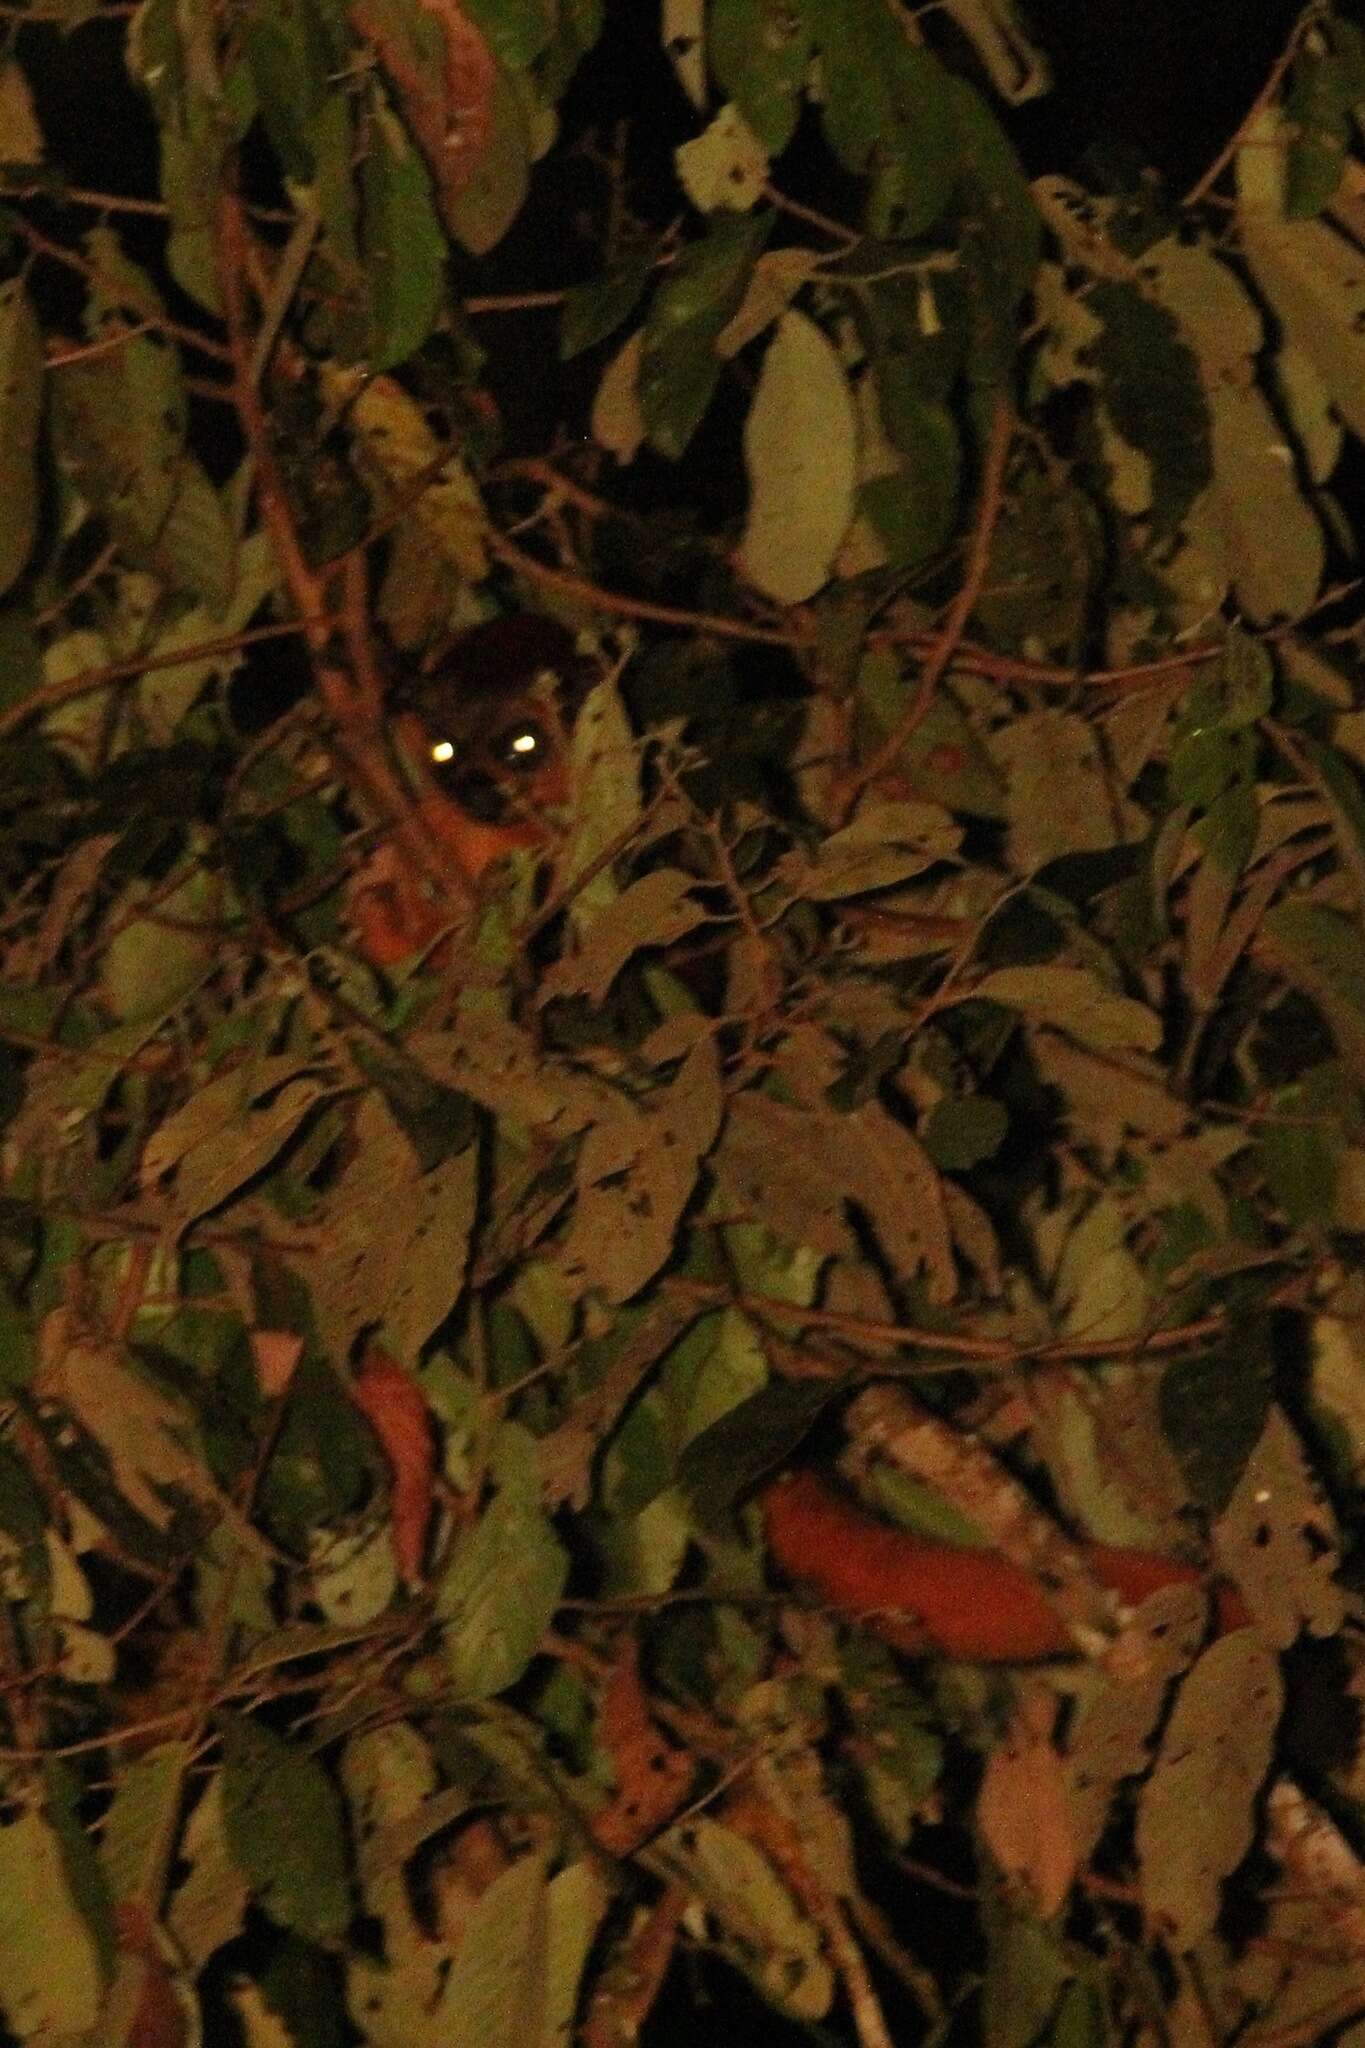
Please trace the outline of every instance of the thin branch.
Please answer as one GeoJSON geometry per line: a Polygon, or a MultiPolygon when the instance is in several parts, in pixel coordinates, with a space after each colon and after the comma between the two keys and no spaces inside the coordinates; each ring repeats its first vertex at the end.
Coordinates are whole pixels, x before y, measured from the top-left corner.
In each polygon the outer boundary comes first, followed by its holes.
{"type": "Polygon", "coordinates": [[[1310,0],[1292,28],[1286,47],[1273,66],[1267,79],[1242,122],[1212,163],[1186,195],[1182,205],[1189,208],[1205,199],[1235,156],[1260,116],[1273,101],[1309,30],[1323,16],[1324,10],[1320,0],[1310,0]]]}
{"type": "Polygon", "coordinates": [[[994,408],[983,468],[980,500],[963,580],[922,667],[915,693],[906,709],[869,762],[858,771],[846,792],[847,807],[867,787],[887,772],[932,708],[940,683],[958,649],[968,622],[982,591],[994,535],[1003,504],[1004,477],[1014,428],[1014,414],[1005,393],[999,394],[994,408]]]}

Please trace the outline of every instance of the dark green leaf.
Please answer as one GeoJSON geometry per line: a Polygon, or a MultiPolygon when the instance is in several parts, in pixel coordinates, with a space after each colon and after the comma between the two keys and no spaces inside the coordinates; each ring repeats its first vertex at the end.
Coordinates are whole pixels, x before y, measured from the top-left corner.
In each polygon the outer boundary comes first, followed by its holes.
{"type": "Polygon", "coordinates": [[[112,1901],[96,1848],[80,1809],[81,1785],[66,1760],[49,1757],[42,1766],[48,1818],[58,1839],[62,1859],[71,1893],[93,1935],[103,1968],[110,1972],[114,1961],[116,1935],[112,1901]]]}
{"type": "Polygon", "coordinates": [[[658,260],[658,245],[652,244],[618,263],[600,277],[572,289],[566,296],[561,317],[560,359],[568,360],[599,342],[618,328],[632,313],[645,292],[658,260]]]}
{"type": "Polygon", "coordinates": [[[1175,802],[1206,809],[1214,804],[1237,774],[1241,760],[1240,748],[1232,736],[1219,728],[1199,728],[1178,744],[1172,755],[1170,767],[1170,794],[1175,802]]]}
{"type": "Polygon", "coordinates": [[[1238,877],[1242,872],[1255,844],[1259,815],[1254,791],[1248,782],[1240,782],[1217,797],[1195,828],[1196,838],[1227,873],[1238,877]]]}
{"type": "Polygon", "coordinates": [[[483,33],[495,55],[509,71],[527,70],[548,46],[554,31],[554,11],[546,0],[466,0],[467,11],[483,33]]]}
{"type": "Polygon", "coordinates": [[[967,1171],[995,1153],[1008,1131],[1009,1117],[1003,1105],[992,1097],[981,1095],[946,1097],[934,1105],[921,1134],[926,1148],[935,1164],[946,1170],[967,1171]]]}
{"type": "Polygon", "coordinates": [[[911,43],[883,0],[805,0],[811,32],[822,58],[822,123],[829,143],[849,171],[874,173],[872,233],[922,234],[942,213],[951,195],[955,168],[954,136],[947,75],[929,51],[911,43]]]}
{"type": "Polygon", "coordinates": [[[260,1906],[276,1922],[309,1940],[330,1941],[344,1933],[351,1916],[342,1803],[323,1764],[258,1721],[235,1715],[226,1721],[223,1743],[223,1803],[228,1842],[238,1867],[250,1881],[260,1906]]]}
{"type": "Polygon", "coordinates": [[[1361,1101],[1338,1064],[1330,1061],[1308,1071],[1301,1079],[1276,1091],[1273,1102],[1258,1130],[1257,1160],[1274,1196],[1293,1226],[1330,1226],[1335,1222],[1338,1179],[1344,1148],[1360,1127],[1361,1101]]]}
{"type": "Polygon", "coordinates": [[[11,1396],[29,1384],[37,1368],[38,1356],[32,1321],[14,1302],[7,1288],[0,1284],[0,1388],[6,1396],[11,1396]]]}
{"type": "Polygon", "coordinates": [[[433,331],[444,295],[445,240],[433,204],[429,174],[416,150],[387,123],[375,123],[363,172],[364,213],[362,230],[365,263],[370,282],[371,366],[379,371],[405,361],[433,331]]]}
{"type": "Polygon", "coordinates": [[[683,454],[710,401],[720,370],[714,343],[737,306],[771,226],[772,215],[727,217],[714,220],[705,239],[686,249],[655,290],[646,323],[638,384],[640,405],[653,446],[674,460],[683,454]]]}
{"type": "Polygon", "coordinates": [[[12,279],[0,287],[0,502],[5,508],[0,525],[0,593],[11,588],[23,570],[33,544],[38,508],[38,479],[35,458],[43,401],[43,343],[37,317],[20,280],[12,279]]]}
{"type": "Polygon", "coordinates": [[[1265,1424],[1271,1401],[1273,1367],[1265,1329],[1244,1325],[1213,1351],[1170,1365],[1161,1379],[1159,1403],[1162,1430],[1181,1467],[1194,1499],[1213,1515],[1223,1513],[1265,1424]]]}
{"type": "MultiPolygon", "coordinates": [[[[984,341],[994,357],[1004,348],[1006,328],[1035,272],[1042,250],[1042,226],[1019,155],[985,99],[966,81],[944,73],[941,86],[952,114],[954,167],[956,172],[955,202],[975,231],[964,244],[978,276],[989,285],[994,332],[984,337],[978,318],[975,339],[979,351],[984,341]]],[[[993,380],[978,378],[986,386],[993,380]]]]}
{"type": "Polygon", "coordinates": [[[1357,1078],[1365,1078],[1365,954],[1357,924],[1319,904],[1289,899],[1276,905],[1261,928],[1286,976],[1319,1005],[1349,1067],[1357,1078]]]}
{"type": "Polygon", "coordinates": [[[291,1935],[282,1941],[261,1975],[260,1988],[266,2004],[283,2021],[291,2048],[341,2048],[350,2037],[335,1966],[323,1951],[291,1935]]]}
{"type": "Polygon", "coordinates": [[[1317,216],[1334,196],[1345,172],[1355,102],[1359,99],[1351,64],[1344,54],[1329,47],[1302,51],[1295,67],[1283,107],[1288,137],[1286,212],[1291,219],[1317,216]]]}
{"type": "Polygon", "coordinates": [[[821,1413],[842,1391],[842,1382],[823,1380],[791,1380],[776,1377],[706,1428],[685,1447],[678,1462],[678,1481],[693,1502],[701,1521],[720,1524],[735,1504],[764,1474],[783,1463],[799,1445],[821,1413]]]}
{"type": "Polygon", "coordinates": [[[801,0],[712,0],[705,25],[708,63],[722,92],[733,102],[770,155],[778,155],[791,141],[800,114],[804,84],[810,57],[810,30],[801,0]]]}
{"type": "Polygon", "coordinates": [[[329,94],[329,54],[320,23],[309,0],[273,0],[269,8],[259,7],[248,19],[242,35],[242,54],[250,72],[265,129],[286,176],[303,181],[312,176],[314,157],[309,131],[314,117],[329,94]]]}
{"type": "Polygon", "coordinates": [[[1271,710],[1274,691],[1274,665],[1267,647],[1239,628],[1231,628],[1219,658],[1201,665],[1182,708],[1180,723],[1182,734],[1209,728],[1232,732],[1252,726],[1271,710]]]}
{"type": "Polygon", "coordinates": [[[283,1542],[303,1547],[309,1528],[332,1520],[358,1505],[367,1479],[368,1438],[352,1403],[345,1397],[335,1376],[316,1359],[305,1359],[294,1376],[284,1420],[261,1485],[261,1505],[270,1525],[283,1542]]]}

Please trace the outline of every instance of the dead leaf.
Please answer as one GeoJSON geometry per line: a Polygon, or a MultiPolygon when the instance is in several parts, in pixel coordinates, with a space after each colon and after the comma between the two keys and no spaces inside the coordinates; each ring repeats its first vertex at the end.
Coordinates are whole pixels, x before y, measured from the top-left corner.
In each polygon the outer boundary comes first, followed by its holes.
{"type": "Polygon", "coordinates": [[[977,1800],[977,1824],[1005,1874],[1028,1886],[1041,1917],[1052,1918],[1066,1902],[1076,1872],[1077,1855],[1069,1808],[1066,1773],[1050,1733],[1056,1704],[1040,1687],[1025,1696],[1006,1733],[988,1760],[977,1800]]]}

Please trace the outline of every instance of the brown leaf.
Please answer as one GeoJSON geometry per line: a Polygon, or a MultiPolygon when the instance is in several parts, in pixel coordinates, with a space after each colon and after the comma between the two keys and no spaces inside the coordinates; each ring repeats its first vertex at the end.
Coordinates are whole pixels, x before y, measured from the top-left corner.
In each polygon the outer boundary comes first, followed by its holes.
{"type": "Polygon", "coordinates": [[[1005,1736],[987,1762],[977,1804],[977,1822],[1003,1871],[1027,1885],[1041,1914],[1048,1919],[1060,1910],[1069,1894],[1076,1867],[1076,1849],[1070,1813],[1066,1773],[1050,1735],[1054,1702],[1041,1688],[1023,1701],[1005,1736]]]}

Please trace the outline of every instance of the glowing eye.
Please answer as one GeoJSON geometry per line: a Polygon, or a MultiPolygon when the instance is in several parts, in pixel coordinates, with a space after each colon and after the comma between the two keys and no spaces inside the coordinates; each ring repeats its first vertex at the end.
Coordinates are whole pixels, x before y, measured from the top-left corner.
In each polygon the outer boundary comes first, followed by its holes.
{"type": "Polygon", "coordinates": [[[446,765],[455,758],[455,745],[450,740],[441,740],[432,744],[430,751],[430,757],[433,763],[440,765],[446,765]]]}
{"type": "Polygon", "coordinates": [[[526,756],[534,752],[539,744],[539,735],[530,729],[518,732],[510,741],[510,751],[520,756],[526,756]]]}

